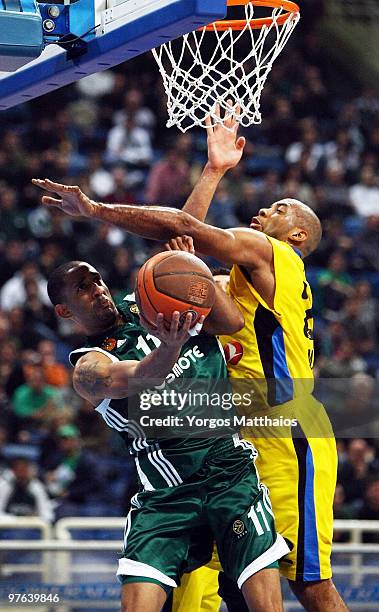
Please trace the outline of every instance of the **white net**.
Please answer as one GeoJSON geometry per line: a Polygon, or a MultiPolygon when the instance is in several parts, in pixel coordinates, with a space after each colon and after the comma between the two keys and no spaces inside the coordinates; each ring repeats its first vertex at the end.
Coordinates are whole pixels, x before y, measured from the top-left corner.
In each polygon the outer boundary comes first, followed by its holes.
{"type": "Polygon", "coordinates": [[[190,33],[177,40],[168,42],[153,50],[153,54],[158,64],[167,97],[168,118],[167,127],[177,126],[183,133],[194,126],[205,126],[205,118],[210,115],[213,125],[223,122],[215,111],[217,102],[227,114],[235,114],[237,105],[240,107],[240,114],[236,117],[238,122],[245,127],[261,122],[260,102],[262,90],[274,62],[286,44],[300,18],[299,12],[290,14],[282,26],[278,24],[278,20],[286,11],[282,8],[274,8],[271,15],[272,21],[270,25],[265,25],[260,29],[254,29],[253,24],[255,6],[251,3],[245,5],[246,26],[240,31],[229,28],[224,31],[218,31],[214,25],[210,32],[203,28],[190,33]]]}

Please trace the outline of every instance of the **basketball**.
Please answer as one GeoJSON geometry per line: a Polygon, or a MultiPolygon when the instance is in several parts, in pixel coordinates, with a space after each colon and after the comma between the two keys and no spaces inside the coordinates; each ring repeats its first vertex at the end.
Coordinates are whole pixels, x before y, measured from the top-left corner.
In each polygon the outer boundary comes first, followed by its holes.
{"type": "Polygon", "coordinates": [[[144,316],[151,324],[155,325],[157,314],[163,312],[165,322],[169,327],[173,311],[179,311],[183,323],[187,312],[193,313],[192,328],[202,315],[207,316],[212,308],[215,297],[215,286],[211,272],[205,263],[196,256],[186,252],[168,251],[156,255],[149,259],[139,270],[136,283],[136,300],[140,309],[144,316]]]}

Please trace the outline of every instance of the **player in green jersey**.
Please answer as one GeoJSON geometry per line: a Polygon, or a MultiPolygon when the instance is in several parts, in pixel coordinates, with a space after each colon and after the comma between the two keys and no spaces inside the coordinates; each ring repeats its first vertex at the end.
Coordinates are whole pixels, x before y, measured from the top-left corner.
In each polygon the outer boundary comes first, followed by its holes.
{"type": "Polygon", "coordinates": [[[190,337],[191,314],[187,317],[183,326],[179,328],[179,313],[174,313],[169,331],[164,328],[162,315],[158,315],[155,328],[139,317],[137,304],[126,299],[116,306],[98,271],[84,261],[65,263],[53,272],[48,281],[49,296],[58,315],[78,322],[88,337],[88,345],[71,353],[71,361],[74,365],[73,383],[77,392],[92,403],[108,425],[121,433],[134,457],[142,489],[133,499],[125,530],[124,554],[119,561],[118,575],[122,584],[122,612],[159,612],[171,588],[177,586],[183,573],[201,566],[210,560],[215,539],[225,573],[238,582],[250,610],[261,612],[282,610],[279,576],[277,560],[289,551],[282,537],[275,532],[274,519],[266,488],[260,483],[253,461],[256,450],[236,434],[210,437],[164,437],[154,440],[146,438],[140,424],[128,420],[128,395],[147,388],[152,378],[169,386],[173,379],[206,380],[223,379],[227,376],[224,358],[216,338],[212,334],[230,332],[244,325],[239,311],[221,290],[216,289],[216,302],[199,335],[190,337]]]}

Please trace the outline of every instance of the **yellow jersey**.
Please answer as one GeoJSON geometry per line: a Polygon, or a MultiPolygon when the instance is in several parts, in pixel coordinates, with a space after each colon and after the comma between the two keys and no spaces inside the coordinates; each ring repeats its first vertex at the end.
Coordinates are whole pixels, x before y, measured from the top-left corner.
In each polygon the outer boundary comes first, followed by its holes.
{"type": "Polygon", "coordinates": [[[229,293],[244,315],[245,324],[244,328],[232,336],[221,336],[220,340],[224,347],[229,374],[232,378],[244,381],[254,379],[255,400],[247,411],[245,403],[240,411],[245,414],[285,403],[313,391],[313,364],[314,358],[312,296],[311,290],[306,278],[301,254],[288,244],[271,237],[267,236],[273,248],[275,283],[275,291],[273,308],[269,307],[253,286],[249,273],[242,266],[234,265],[231,271],[229,287],[229,293]]]}

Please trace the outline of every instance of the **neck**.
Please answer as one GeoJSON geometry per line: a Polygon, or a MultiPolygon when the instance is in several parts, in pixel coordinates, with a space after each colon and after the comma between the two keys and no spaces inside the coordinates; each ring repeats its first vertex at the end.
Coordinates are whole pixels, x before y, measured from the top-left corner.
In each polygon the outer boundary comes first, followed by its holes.
{"type": "Polygon", "coordinates": [[[100,327],[97,329],[89,329],[85,330],[86,335],[90,337],[92,336],[96,336],[107,333],[108,332],[120,326],[124,323],[125,319],[123,314],[122,313],[118,311],[117,315],[115,319],[111,325],[100,327]]]}

